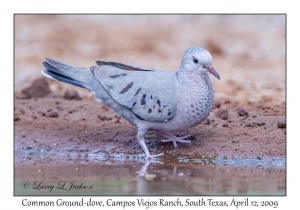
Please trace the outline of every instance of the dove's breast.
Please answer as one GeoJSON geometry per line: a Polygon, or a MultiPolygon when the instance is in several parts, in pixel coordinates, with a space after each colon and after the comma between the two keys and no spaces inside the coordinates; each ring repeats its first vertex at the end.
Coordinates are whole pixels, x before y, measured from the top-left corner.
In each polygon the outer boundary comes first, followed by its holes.
{"type": "Polygon", "coordinates": [[[155,123],[151,129],[157,130],[170,131],[179,131],[184,130],[197,125],[207,118],[210,113],[212,109],[214,97],[212,86],[210,79],[207,77],[200,82],[196,84],[192,85],[192,84],[188,85],[178,86],[176,93],[176,99],[177,107],[176,114],[173,119],[167,122],[161,123],[155,123]]]}

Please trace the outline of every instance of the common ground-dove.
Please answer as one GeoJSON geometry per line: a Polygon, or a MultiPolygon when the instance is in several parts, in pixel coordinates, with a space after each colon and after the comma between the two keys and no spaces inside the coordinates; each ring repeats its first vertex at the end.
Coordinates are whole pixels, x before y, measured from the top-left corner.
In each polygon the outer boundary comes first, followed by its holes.
{"type": "Polygon", "coordinates": [[[175,147],[177,146],[176,142],[190,143],[190,141],[181,139],[168,132],[181,131],[197,125],[207,118],[213,106],[214,95],[209,73],[213,74],[216,78],[221,79],[211,64],[212,58],[210,54],[207,50],[195,47],[187,49],[183,56],[179,70],[176,72],[165,70],[139,67],[122,63],[102,61],[96,61],[97,66],[93,66],[89,68],[81,68],[69,65],[52,59],[46,58],[43,64],[46,70],[41,71],[45,76],[89,90],[95,97],[97,101],[113,109],[120,115],[136,127],[138,131],[137,138],[146,155],[147,159],[152,159],[163,154],[151,155],[144,141],[144,137],[148,130],[153,130],[168,140],[161,141],[172,141],[175,147]]]}

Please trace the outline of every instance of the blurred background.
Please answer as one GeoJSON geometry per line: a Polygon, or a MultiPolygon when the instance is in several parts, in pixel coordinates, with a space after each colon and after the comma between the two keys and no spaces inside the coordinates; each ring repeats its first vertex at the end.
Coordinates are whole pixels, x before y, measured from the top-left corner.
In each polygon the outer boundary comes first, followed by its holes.
{"type": "MultiPolygon", "coordinates": [[[[41,64],[45,57],[53,58],[80,67],[89,67],[95,64],[96,60],[116,61],[146,67],[165,69],[177,71],[180,65],[182,56],[186,49],[193,46],[206,48],[213,56],[213,65],[221,77],[220,81],[211,76],[215,93],[215,99],[223,101],[229,100],[235,103],[244,104],[285,105],[285,89],[286,19],[286,15],[15,15],[15,94],[21,93],[22,89],[27,87],[36,79],[42,76],[40,72],[43,68],[41,64]]],[[[54,81],[49,79],[50,89],[60,97],[67,89],[76,89],[81,97],[92,97],[88,91],[72,86],[54,81]]]]}

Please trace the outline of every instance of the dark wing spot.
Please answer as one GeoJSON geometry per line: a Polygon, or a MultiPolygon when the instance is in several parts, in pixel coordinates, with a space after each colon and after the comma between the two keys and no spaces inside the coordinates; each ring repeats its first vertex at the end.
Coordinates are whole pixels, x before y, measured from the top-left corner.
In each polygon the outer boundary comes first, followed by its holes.
{"type": "Polygon", "coordinates": [[[168,112],[169,117],[170,116],[172,112],[168,112]]]}
{"type": "Polygon", "coordinates": [[[123,76],[126,76],[128,74],[126,73],[123,73],[119,75],[123,76]]]}
{"type": "Polygon", "coordinates": [[[194,107],[192,104],[191,107],[194,107]]]}
{"type": "Polygon", "coordinates": [[[153,107],[154,110],[155,106],[155,104],[153,107]]]}
{"type": "Polygon", "coordinates": [[[157,100],[157,103],[160,107],[160,100],[157,100]]]}
{"type": "Polygon", "coordinates": [[[134,102],[132,106],[132,107],[136,105],[137,102],[134,102]]]}
{"type": "Polygon", "coordinates": [[[159,109],[158,108],[158,113],[162,113],[163,112],[159,109]]]}
{"type": "Polygon", "coordinates": [[[134,96],[136,96],[139,92],[141,89],[140,87],[135,94],[134,96]]]}
{"type": "Polygon", "coordinates": [[[143,120],[145,120],[139,116],[140,115],[134,114],[138,119],[143,120]]]}
{"type": "Polygon", "coordinates": [[[151,94],[150,98],[153,99],[152,95],[151,94]]]}
{"type": "Polygon", "coordinates": [[[163,107],[167,107],[167,105],[163,105],[163,107]]]}
{"type": "Polygon", "coordinates": [[[133,80],[132,82],[128,84],[125,88],[123,88],[121,92],[118,93],[121,94],[122,94],[126,92],[132,87],[133,83],[133,80]]]}
{"type": "Polygon", "coordinates": [[[113,75],[109,76],[109,77],[114,78],[116,78],[120,76],[119,74],[117,74],[113,75]]]}
{"type": "Polygon", "coordinates": [[[148,110],[148,113],[151,113],[152,111],[152,109],[150,107],[148,110]]]}
{"type": "Polygon", "coordinates": [[[141,105],[145,105],[146,103],[145,99],[143,98],[140,100],[141,104],[141,105]]]}
{"type": "Polygon", "coordinates": [[[146,94],[143,94],[142,98],[146,98],[146,94]]]}

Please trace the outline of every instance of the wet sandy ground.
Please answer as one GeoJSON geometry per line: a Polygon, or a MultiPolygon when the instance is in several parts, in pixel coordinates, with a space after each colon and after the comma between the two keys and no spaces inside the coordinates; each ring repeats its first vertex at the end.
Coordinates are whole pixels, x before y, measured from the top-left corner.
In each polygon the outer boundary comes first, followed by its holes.
{"type": "MultiPolygon", "coordinates": [[[[48,79],[36,81],[32,87],[32,82],[41,77],[41,63],[45,57],[51,57],[77,66],[86,67],[92,66],[96,60],[117,61],[141,66],[177,70],[183,53],[189,47],[194,46],[203,47],[209,50],[213,57],[213,65],[221,76],[221,81],[212,78],[215,95],[215,106],[207,120],[195,127],[175,134],[179,136],[190,134],[191,145],[179,144],[175,150],[171,143],[162,143],[159,136],[154,132],[149,132],[146,137],[147,146],[153,154],[164,153],[164,165],[171,164],[166,177],[177,177],[172,175],[175,166],[180,171],[189,170],[188,174],[198,174],[195,179],[212,176],[216,178],[212,182],[217,188],[201,188],[191,190],[189,194],[203,194],[207,193],[230,194],[232,189],[235,193],[272,194],[284,194],[285,182],[285,164],[281,167],[271,167],[210,164],[204,166],[201,164],[179,163],[178,158],[191,159],[238,159],[262,161],[266,162],[279,160],[284,164],[286,153],[286,130],[285,120],[286,116],[285,93],[285,21],[284,16],[259,15],[255,16],[192,16],[71,16],[26,16],[16,15],[15,20],[15,75],[14,140],[15,150],[24,152],[35,150],[59,153],[73,153],[85,155],[106,154],[120,154],[135,155],[143,152],[135,137],[136,129],[108,108],[96,102],[88,91],[48,79]],[[257,180],[255,189],[255,182],[244,188],[233,183],[241,183],[244,175],[253,180],[257,180]],[[230,177],[237,176],[231,180],[223,180],[224,170],[230,177]],[[226,188],[229,181],[233,187],[226,188]]],[[[66,158],[51,158],[42,163],[39,155],[31,157],[15,155],[15,179],[18,183],[32,177],[55,181],[61,177],[91,180],[113,177],[117,180],[129,180],[135,183],[130,194],[134,194],[138,188],[136,174],[144,163],[131,161],[115,162],[110,159],[103,161],[77,161],[66,158]],[[83,176],[73,171],[74,167],[87,172],[83,176]],[[122,173],[123,179],[117,176],[122,173]],[[49,175],[54,171],[56,175],[49,175]]],[[[162,177],[153,171],[160,171],[162,166],[154,163],[148,167],[148,174],[162,177]]],[[[186,175],[184,179],[193,180],[192,175],[186,175]]]]}
{"type": "MultiPolygon", "coordinates": [[[[59,98],[35,98],[33,99],[15,99],[15,120],[15,147],[20,149],[41,148],[56,151],[74,151],[78,152],[107,153],[141,154],[144,152],[136,139],[136,128],[119,117],[113,110],[109,109],[92,99],[76,100],[67,100],[59,98]]],[[[286,144],[285,137],[285,128],[278,128],[278,122],[284,119],[285,109],[278,107],[248,107],[248,116],[240,116],[237,110],[238,106],[229,104],[226,104],[228,115],[228,119],[224,120],[217,117],[216,113],[225,108],[214,108],[207,121],[195,127],[182,132],[173,133],[179,136],[191,135],[192,145],[179,144],[176,150],[171,142],[163,143],[159,141],[163,139],[154,132],[148,132],[147,138],[147,145],[150,151],[155,154],[163,153],[174,158],[178,157],[195,158],[207,157],[248,158],[264,159],[273,158],[284,158],[286,154],[285,149],[286,144]]]]}

